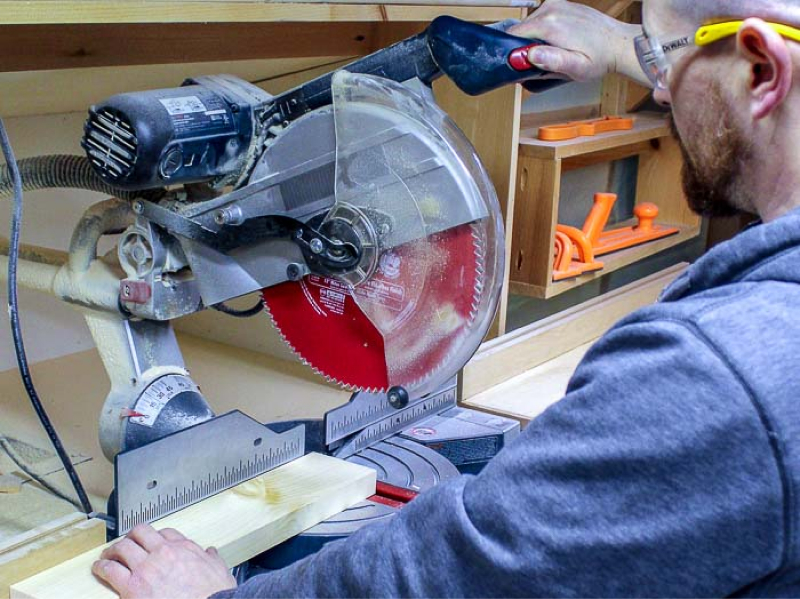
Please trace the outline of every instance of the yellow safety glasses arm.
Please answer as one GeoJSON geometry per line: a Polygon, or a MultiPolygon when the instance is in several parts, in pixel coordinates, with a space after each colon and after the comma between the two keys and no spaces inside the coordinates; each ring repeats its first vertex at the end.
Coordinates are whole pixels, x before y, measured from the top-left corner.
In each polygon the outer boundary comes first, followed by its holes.
{"type": "MultiPolygon", "coordinates": [[[[739,31],[744,22],[740,20],[708,25],[699,28],[695,36],[695,44],[698,46],[707,46],[723,39],[736,35],[739,31]]],[[[782,24],[768,22],[767,24],[781,36],[793,41],[800,42],[800,29],[782,24]]]]}

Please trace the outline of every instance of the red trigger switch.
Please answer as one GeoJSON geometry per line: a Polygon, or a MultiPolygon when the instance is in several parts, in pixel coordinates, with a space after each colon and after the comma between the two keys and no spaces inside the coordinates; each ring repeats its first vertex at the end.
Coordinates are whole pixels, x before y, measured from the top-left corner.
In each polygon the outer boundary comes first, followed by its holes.
{"type": "Polygon", "coordinates": [[[515,49],[510,53],[508,60],[509,65],[514,69],[518,71],[523,71],[532,69],[535,66],[529,61],[528,56],[529,50],[543,44],[535,43],[528,46],[515,49]]]}

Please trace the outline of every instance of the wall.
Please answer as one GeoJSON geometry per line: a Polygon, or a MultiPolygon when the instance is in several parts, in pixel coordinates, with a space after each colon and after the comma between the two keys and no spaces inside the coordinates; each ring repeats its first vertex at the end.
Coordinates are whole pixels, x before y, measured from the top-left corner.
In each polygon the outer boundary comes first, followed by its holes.
{"type": "MultiPolygon", "coordinates": [[[[32,363],[92,348],[93,343],[82,317],[73,309],[52,297],[21,289],[19,295],[22,325],[27,352],[32,363]]],[[[68,247],[73,227],[84,210],[103,196],[89,192],[66,190],[25,193],[22,242],[64,250],[68,247]]],[[[17,159],[45,153],[78,153],[84,118],[84,113],[66,114],[6,119],[6,124],[17,159]]],[[[16,368],[8,320],[4,316],[0,321],[0,371],[16,368]]],[[[2,237],[9,237],[11,200],[4,198],[0,205],[0,220],[3,224],[2,237]]],[[[0,292],[3,303],[7,301],[6,289],[4,285],[0,292]]]]}

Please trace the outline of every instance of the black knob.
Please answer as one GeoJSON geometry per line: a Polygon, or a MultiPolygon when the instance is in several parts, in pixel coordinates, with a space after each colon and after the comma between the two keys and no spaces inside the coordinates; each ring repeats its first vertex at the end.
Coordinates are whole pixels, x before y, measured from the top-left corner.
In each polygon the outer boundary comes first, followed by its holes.
{"type": "Polygon", "coordinates": [[[407,390],[400,386],[395,386],[390,389],[387,395],[390,405],[396,409],[401,409],[407,406],[409,402],[409,396],[407,390]]]}

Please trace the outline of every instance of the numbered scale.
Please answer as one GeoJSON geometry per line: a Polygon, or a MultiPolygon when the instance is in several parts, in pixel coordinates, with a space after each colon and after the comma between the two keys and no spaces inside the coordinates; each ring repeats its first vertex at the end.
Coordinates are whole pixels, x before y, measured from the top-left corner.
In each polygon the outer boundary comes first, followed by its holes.
{"type": "Polygon", "coordinates": [[[200,395],[199,387],[187,376],[173,374],[159,378],[147,388],[134,405],[133,411],[136,415],[132,415],[129,422],[143,426],[152,427],[167,404],[177,397],[185,393],[200,395]]]}

